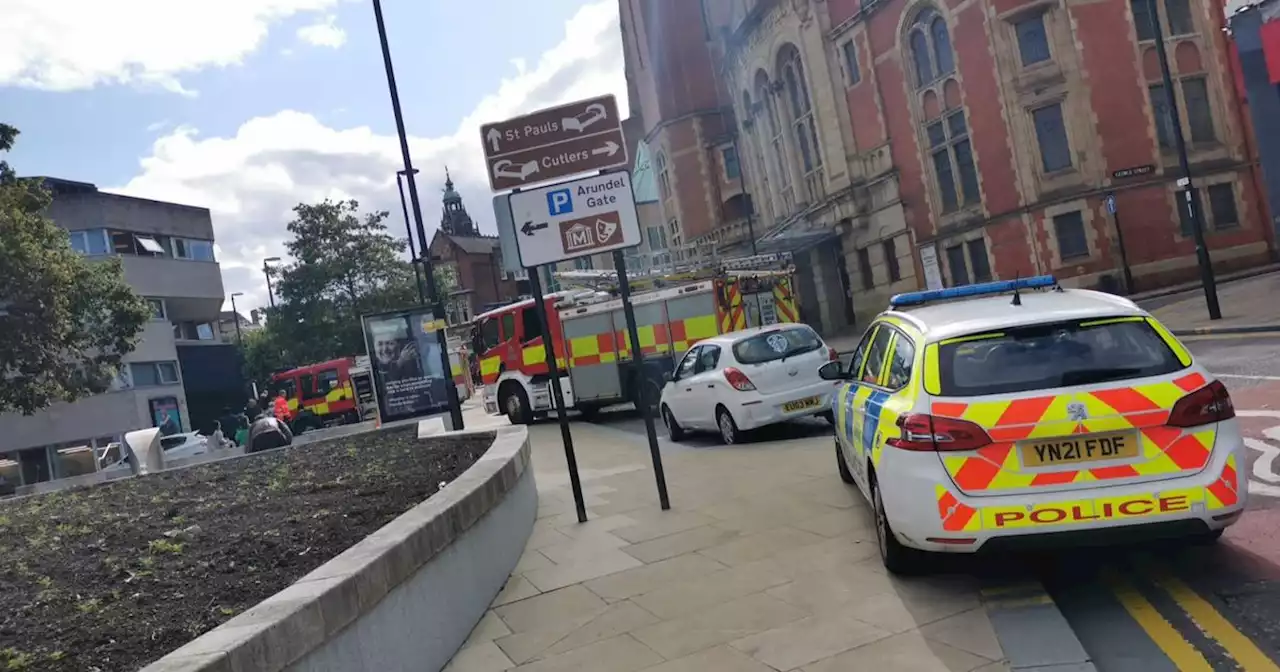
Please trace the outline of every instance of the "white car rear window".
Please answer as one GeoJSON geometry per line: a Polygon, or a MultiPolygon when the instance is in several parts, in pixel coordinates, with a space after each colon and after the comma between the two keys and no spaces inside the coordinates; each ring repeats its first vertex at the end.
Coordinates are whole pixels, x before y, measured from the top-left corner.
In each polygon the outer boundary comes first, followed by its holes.
{"type": "Polygon", "coordinates": [[[1167,374],[1186,368],[1158,334],[1145,320],[1123,321],[1094,319],[1021,327],[967,337],[939,346],[939,371],[942,396],[975,396],[1018,393],[1030,391],[1084,385],[1167,374]]]}
{"type": "Polygon", "coordinates": [[[792,327],[767,331],[734,343],[733,352],[736,360],[743,364],[760,364],[814,351],[822,347],[823,343],[816,333],[808,327],[792,327]]]}

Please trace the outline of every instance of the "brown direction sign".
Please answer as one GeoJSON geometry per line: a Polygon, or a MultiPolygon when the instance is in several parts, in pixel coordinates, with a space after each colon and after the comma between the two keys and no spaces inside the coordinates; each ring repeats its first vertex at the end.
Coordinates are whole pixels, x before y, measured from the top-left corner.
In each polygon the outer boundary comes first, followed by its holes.
{"type": "Polygon", "coordinates": [[[624,241],[621,214],[615,211],[574,220],[564,221],[558,223],[562,240],[566,254],[579,255],[590,250],[621,245],[624,241]]]}
{"type": "Polygon", "coordinates": [[[481,126],[481,134],[491,186],[495,191],[526,187],[578,173],[605,169],[626,165],[629,159],[616,100],[612,94],[539,111],[529,115],[481,126]]]}

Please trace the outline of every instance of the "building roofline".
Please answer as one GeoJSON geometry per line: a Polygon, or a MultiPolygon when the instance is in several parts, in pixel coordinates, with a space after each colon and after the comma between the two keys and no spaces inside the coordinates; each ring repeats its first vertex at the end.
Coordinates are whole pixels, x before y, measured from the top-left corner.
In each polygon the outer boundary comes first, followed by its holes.
{"type": "Polygon", "coordinates": [[[26,179],[39,179],[56,191],[60,189],[65,190],[65,193],[92,193],[113,198],[170,206],[194,210],[206,213],[211,211],[206,207],[121,194],[103,190],[91,183],[44,175],[31,176],[26,179]]]}

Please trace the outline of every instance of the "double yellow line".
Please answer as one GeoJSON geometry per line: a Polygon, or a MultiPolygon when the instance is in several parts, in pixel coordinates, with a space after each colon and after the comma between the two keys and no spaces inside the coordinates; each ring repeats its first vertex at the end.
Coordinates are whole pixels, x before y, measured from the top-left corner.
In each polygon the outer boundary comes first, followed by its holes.
{"type": "MultiPolygon", "coordinates": [[[[1142,563],[1142,573],[1169,595],[1205,636],[1214,640],[1245,672],[1280,672],[1280,667],[1234,626],[1207,601],[1164,567],[1142,563]]],[[[1108,569],[1103,572],[1103,580],[1131,616],[1179,670],[1194,672],[1214,672],[1213,668],[1204,655],[1187,640],[1132,583],[1115,571],[1108,569]]]]}

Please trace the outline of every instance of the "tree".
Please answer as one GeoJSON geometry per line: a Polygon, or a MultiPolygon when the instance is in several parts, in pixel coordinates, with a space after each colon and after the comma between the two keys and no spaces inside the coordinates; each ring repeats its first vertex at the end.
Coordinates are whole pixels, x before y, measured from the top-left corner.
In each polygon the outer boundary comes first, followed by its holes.
{"type": "Polygon", "coordinates": [[[275,332],[271,337],[280,348],[286,365],[295,366],[363,353],[365,349],[360,316],[417,305],[418,297],[412,265],[401,257],[408,243],[389,234],[385,222],[389,214],[384,211],[360,215],[358,201],[325,201],[313,205],[301,204],[295,207],[295,219],[287,225],[293,238],[286,246],[294,262],[273,272],[277,275],[278,307],[270,314],[267,329],[275,332]]]}
{"type": "MultiPolygon", "coordinates": [[[[122,358],[133,351],[142,328],[152,315],[151,307],[125,283],[120,259],[91,262],[71,249],[68,235],[44,214],[52,199],[40,180],[18,178],[7,162],[0,162],[0,380],[0,412],[20,412],[29,416],[57,401],[71,401],[106,391],[117,374],[122,358]]],[[[10,151],[19,133],[16,128],[0,123],[0,151],[10,151]]]]}

